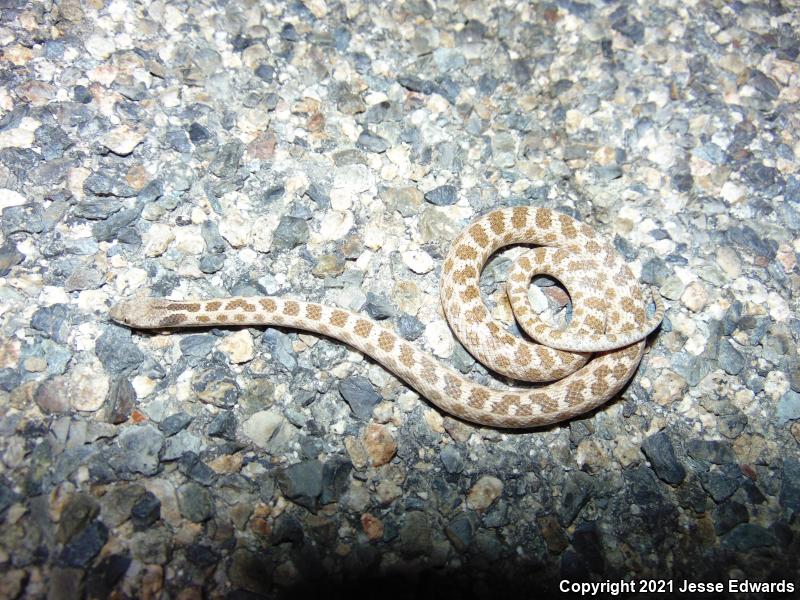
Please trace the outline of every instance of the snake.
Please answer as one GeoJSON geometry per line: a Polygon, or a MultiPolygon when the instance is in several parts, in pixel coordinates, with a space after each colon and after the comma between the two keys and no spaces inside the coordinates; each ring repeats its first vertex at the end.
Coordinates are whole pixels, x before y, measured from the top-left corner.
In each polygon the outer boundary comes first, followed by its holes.
{"type": "Polygon", "coordinates": [[[114,321],[133,329],[158,329],[170,332],[176,329],[215,326],[277,326],[315,333],[343,342],[377,361],[441,410],[457,418],[485,426],[516,429],[544,426],[581,416],[611,400],[631,378],[641,362],[647,337],[660,325],[665,309],[656,292],[646,294],[622,256],[590,226],[561,212],[544,207],[518,206],[493,210],[477,218],[455,237],[441,265],[440,289],[441,307],[451,330],[468,352],[489,370],[518,382],[490,381],[491,387],[471,380],[398,334],[390,324],[343,308],[279,296],[241,296],[222,298],[173,300],[165,298],[135,297],[121,300],[110,308],[109,315],[114,321]],[[512,245],[528,246],[512,263],[504,287],[519,330],[494,317],[482,297],[479,278],[487,261],[498,249],[512,245]],[[534,275],[553,277],[564,286],[572,304],[572,316],[565,328],[551,324],[533,309],[528,292],[534,275]]]}

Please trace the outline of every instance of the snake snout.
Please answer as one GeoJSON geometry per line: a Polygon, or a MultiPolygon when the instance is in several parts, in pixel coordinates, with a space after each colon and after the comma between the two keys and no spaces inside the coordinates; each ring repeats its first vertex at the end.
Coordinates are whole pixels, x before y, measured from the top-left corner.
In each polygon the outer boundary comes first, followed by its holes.
{"type": "Polygon", "coordinates": [[[124,311],[122,307],[122,303],[115,303],[109,310],[109,317],[114,321],[122,323],[125,323],[124,316],[124,311]]]}

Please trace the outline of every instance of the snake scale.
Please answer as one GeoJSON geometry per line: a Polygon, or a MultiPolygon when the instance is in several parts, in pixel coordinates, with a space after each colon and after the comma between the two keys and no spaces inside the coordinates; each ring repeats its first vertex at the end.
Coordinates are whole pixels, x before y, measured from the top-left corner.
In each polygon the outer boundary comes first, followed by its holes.
{"type": "Polygon", "coordinates": [[[553,382],[546,385],[495,389],[473,382],[402,338],[392,328],[358,313],[310,302],[270,296],[182,300],[135,297],[112,306],[109,316],[118,322],[135,329],[163,329],[210,326],[279,326],[315,332],[345,342],[383,365],[442,410],[474,423],[505,428],[527,428],[545,425],[572,418],[600,406],[615,395],[632,376],[642,359],[646,337],[660,324],[665,308],[654,294],[655,314],[647,316],[648,301],[623,258],[589,226],[556,211],[539,207],[514,207],[494,210],[477,219],[455,238],[442,266],[440,289],[443,310],[454,334],[475,358],[493,371],[523,382],[553,382]],[[493,318],[480,296],[479,279],[483,265],[497,249],[514,243],[537,246],[516,258],[509,273],[507,293],[517,321],[533,341],[510,334],[505,324],[493,318]],[[527,291],[533,274],[549,274],[564,283],[573,303],[573,316],[566,329],[558,330],[541,321],[529,304],[527,291]]]}

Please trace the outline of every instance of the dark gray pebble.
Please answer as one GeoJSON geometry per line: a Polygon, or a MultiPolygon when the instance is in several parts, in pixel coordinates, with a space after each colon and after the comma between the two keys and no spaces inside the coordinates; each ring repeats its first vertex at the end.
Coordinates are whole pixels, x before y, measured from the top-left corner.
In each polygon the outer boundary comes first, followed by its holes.
{"type": "Polygon", "coordinates": [[[99,552],[108,540],[108,529],[101,521],[94,521],[85,528],[85,529],[70,540],[64,547],[59,557],[59,562],[63,565],[77,567],[86,567],[99,552]]]}
{"type": "Polygon", "coordinates": [[[378,320],[383,320],[394,316],[397,314],[397,310],[391,304],[389,300],[372,292],[367,292],[367,301],[364,309],[371,318],[378,320]]]}
{"type": "Polygon", "coordinates": [[[457,191],[455,187],[451,185],[442,185],[427,192],[424,196],[425,200],[433,205],[440,206],[453,205],[457,200],[457,191]]]}
{"type": "Polygon", "coordinates": [[[288,216],[281,217],[281,219],[273,235],[272,247],[279,250],[286,249],[290,249],[305,243],[308,239],[309,235],[309,228],[307,222],[300,218],[288,216]]]}
{"type": "Polygon", "coordinates": [[[677,460],[672,443],[666,432],[662,431],[650,436],[643,441],[642,446],[642,450],[650,462],[653,469],[658,477],[669,484],[677,484],[683,481],[686,475],[686,472],[682,464],[677,460]]]}
{"type": "Polygon", "coordinates": [[[179,509],[182,515],[187,519],[196,523],[201,523],[213,517],[215,513],[214,499],[208,489],[194,482],[189,482],[180,486],[177,491],[179,509]]]}
{"type": "Polygon", "coordinates": [[[415,317],[404,313],[400,317],[397,322],[398,332],[404,339],[411,341],[416,340],[423,332],[425,328],[424,324],[415,317]]]}
{"type": "Polygon", "coordinates": [[[136,403],[136,393],[130,380],[125,377],[118,377],[112,381],[106,401],[105,410],[105,418],[107,422],[114,424],[119,424],[125,422],[130,416],[136,403]]]}
{"type": "Polygon", "coordinates": [[[209,424],[207,430],[209,436],[222,438],[231,441],[235,441],[237,421],[235,414],[231,411],[223,411],[213,417],[209,424]]]}
{"type": "Polygon", "coordinates": [[[134,369],[141,365],[144,360],[144,355],[133,342],[130,330],[115,326],[111,326],[95,341],[95,351],[104,368],[110,373],[118,375],[134,369]]]}
{"type": "Polygon", "coordinates": [[[323,464],[317,460],[306,460],[283,469],[277,476],[277,482],[284,496],[299,505],[313,512],[317,510],[317,502],[322,492],[323,472],[323,464]]]}
{"type": "Polygon", "coordinates": [[[356,146],[361,149],[369,152],[378,153],[384,153],[390,146],[389,142],[382,137],[367,130],[363,130],[356,141],[356,146]]]}
{"type": "Polygon", "coordinates": [[[354,375],[342,380],[339,385],[339,392],[350,407],[355,416],[360,419],[365,421],[370,419],[374,407],[381,401],[381,397],[377,394],[372,385],[365,377],[358,375],[354,375]]]}
{"type": "Polygon", "coordinates": [[[160,519],[161,502],[153,493],[148,491],[143,496],[131,509],[131,520],[136,530],[143,530],[148,528],[160,519]]]}
{"type": "Polygon", "coordinates": [[[180,412],[169,416],[162,420],[158,425],[159,429],[167,436],[171,436],[186,428],[192,422],[193,418],[192,416],[184,412],[180,412]]]}

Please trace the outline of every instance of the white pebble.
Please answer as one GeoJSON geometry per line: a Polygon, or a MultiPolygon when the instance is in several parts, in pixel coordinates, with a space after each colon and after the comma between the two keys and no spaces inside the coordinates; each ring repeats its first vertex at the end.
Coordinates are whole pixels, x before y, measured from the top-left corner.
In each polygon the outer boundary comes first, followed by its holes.
{"type": "Polygon", "coordinates": [[[332,188],[353,194],[364,192],[374,185],[374,178],[371,172],[366,165],[358,164],[350,164],[335,169],[332,188]]]}
{"type": "Polygon", "coordinates": [[[142,141],[144,136],[138,132],[125,125],[122,125],[112,130],[103,136],[100,140],[101,144],[115,154],[122,156],[126,156],[130,154],[138,144],[142,141]]]}
{"type": "Polygon", "coordinates": [[[251,334],[246,330],[240,330],[225,337],[218,345],[218,349],[229,358],[230,361],[236,364],[248,362],[254,358],[254,346],[251,334]]]}
{"type": "Polygon", "coordinates": [[[199,231],[199,227],[195,226],[176,228],[175,235],[176,248],[184,254],[188,254],[197,255],[202,253],[205,249],[205,243],[199,231]]]}
{"type": "Polygon", "coordinates": [[[348,211],[328,211],[321,221],[319,235],[322,241],[331,241],[340,239],[344,237],[348,231],[352,228],[354,221],[352,213],[348,211]]]}
{"type": "Polygon", "coordinates": [[[154,223],[143,236],[143,240],[145,248],[145,255],[149,257],[156,257],[161,255],[166,251],[170,244],[175,238],[173,228],[168,225],[161,223],[154,223]]]}
{"type": "Polygon", "coordinates": [[[402,259],[405,265],[412,271],[419,274],[424,274],[430,272],[434,266],[434,262],[430,255],[423,251],[408,251],[402,253],[402,259]]]}
{"type": "Polygon", "coordinates": [[[4,131],[0,131],[0,150],[8,147],[29,148],[35,143],[35,130],[39,127],[40,123],[25,116],[20,123],[20,126],[15,128],[4,131]]]}
{"type": "Polygon", "coordinates": [[[699,312],[705,307],[709,300],[707,291],[703,285],[698,282],[691,282],[685,289],[681,297],[681,302],[690,310],[694,312],[699,312]]]}
{"type": "Polygon", "coordinates": [[[101,60],[108,58],[116,49],[113,39],[98,35],[91,35],[84,42],[84,46],[89,53],[94,58],[101,60]]]}
{"type": "Polygon", "coordinates": [[[104,403],[110,384],[108,376],[102,374],[99,365],[79,365],[72,370],[69,383],[69,394],[72,407],[77,410],[91,412],[97,411],[104,403]]]}
{"type": "Polygon", "coordinates": [[[436,320],[427,325],[425,331],[425,338],[433,354],[441,358],[446,358],[450,357],[454,349],[454,343],[453,336],[446,322],[442,320],[436,320]]]}
{"type": "Polygon", "coordinates": [[[0,191],[0,210],[9,207],[22,205],[26,203],[25,197],[13,190],[2,188],[0,191]]]}
{"type": "Polygon", "coordinates": [[[266,253],[270,251],[274,232],[279,222],[279,215],[272,213],[258,218],[254,223],[251,233],[251,247],[258,252],[266,253]]]}
{"type": "Polygon", "coordinates": [[[250,236],[250,226],[251,222],[238,212],[231,212],[219,223],[219,231],[221,236],[235,248],[240,248],[246,245],[250,236]]]}

